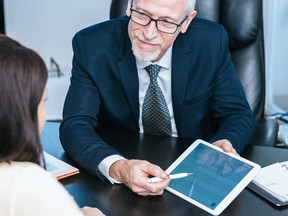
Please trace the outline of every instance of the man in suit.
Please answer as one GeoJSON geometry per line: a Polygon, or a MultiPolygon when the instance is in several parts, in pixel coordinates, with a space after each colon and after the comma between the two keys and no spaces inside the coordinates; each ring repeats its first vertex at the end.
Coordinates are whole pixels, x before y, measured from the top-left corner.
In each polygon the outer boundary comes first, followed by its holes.
{"type": "Polygon", "coordinates": [[[166,173],[159,167],[146,161],[138,160],[127,160],[99,136],[95,130],[97,128],[107,128],[188,138],[193,139],[201,138],[211,142],[225,151],[237,154],[242,152],[249,143],[254,131],[255,124],[253,115],[248,104],[242,87],[230,58],[227,33],[222,26],[209,21],[195,18],[195,0],[128,0],[127,17],[107,21],[87,28],[77,33],[73,39],[73,48],[74,52],[71,82],[64,106],[63,119],[60,130],[60,138],[65,151],[78,163],[91,173],[106,177],[112,183],[124,183],[135,192],[141,195],[160,195],[169,183],[166,173]],[[163,181],[155,183],[147,183],[148,175],[160,177],[163,181]],[[151,100],[160,101],[158,108],[150,104],[151,100]],[[156,77],[156,81],[152,81],[152,77],[156,77]],[[161,122],[160,127],[156,122],[161,122]]]}

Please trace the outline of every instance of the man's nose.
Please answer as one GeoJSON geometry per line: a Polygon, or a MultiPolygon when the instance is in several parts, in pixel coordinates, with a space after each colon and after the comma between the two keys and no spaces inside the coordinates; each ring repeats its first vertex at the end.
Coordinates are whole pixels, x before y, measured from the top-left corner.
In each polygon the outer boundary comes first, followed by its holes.
{"type": "Polygon", "coordinates": [[[158,31],[156,25],[156,21],[151,20],[151,21],[148,25],[144,27],[144,35],[147,39],[151,39],[157,36],[158,35],[158,31]]]}

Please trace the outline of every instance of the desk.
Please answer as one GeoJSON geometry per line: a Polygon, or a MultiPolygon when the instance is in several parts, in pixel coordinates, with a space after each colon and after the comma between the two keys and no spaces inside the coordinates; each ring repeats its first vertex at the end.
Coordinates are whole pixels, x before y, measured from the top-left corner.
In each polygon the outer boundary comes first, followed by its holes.
{"type": "MultiPolygon", "coordinates": [[[[47,122],[41,135],[41,139],[44,149],[51,154],[79,168],[81,174],[61,180],[61,182],[74,198],[80,207],[86,205],[98,207],[108,216],[124,215],[129,216],[155,215],[160,216],[182,216],[186,215],[205,216],[209,214],[176,196],[167,191],[164,192],[162,196],[152,197],[145,197],[139,196],[123,185],[112,185],[107,182],[102,182],[98,177],[91,175],[71,161],[65,153],[59,141],[59,123],[55,123],[47,122]]],[[[121,152],[128,158],[145,159],[160,166],[165,170],[192,142],[191,140],[179,139],[170,137],[166,137],[138,134],[126,132],[102,132],[101,133],[105,140],[121,152]]],[[[248,189],[244,189],[238,196],[221,215],[226,216],[247,216],[264,215],[275,216],[288,215],[288,207],[277,207],[267,201],[248,189]]],[[[288,149],[282,149],[258,146],[251,146],[244,152],[243,156],[263,166],[279,161],[288,160],[288,149]]]]}

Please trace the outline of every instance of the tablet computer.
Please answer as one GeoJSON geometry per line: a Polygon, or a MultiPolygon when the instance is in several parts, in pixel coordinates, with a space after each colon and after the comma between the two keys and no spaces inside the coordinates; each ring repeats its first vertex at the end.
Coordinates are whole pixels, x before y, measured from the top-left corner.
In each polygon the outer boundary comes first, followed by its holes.
{"type": "Polygon", "coordinates": [[[189,173],[194,173],[184,178],[172,179],[166,189],[174,194],[195,205],[213,215],[219,215],[239,194],[252,180],[259,171],[261,167],[257,164],[234,154],[225,152],[221,149],[205,141],[198,139],[183,153],[180,156],[166,171],[168,174],[189,173]]]}

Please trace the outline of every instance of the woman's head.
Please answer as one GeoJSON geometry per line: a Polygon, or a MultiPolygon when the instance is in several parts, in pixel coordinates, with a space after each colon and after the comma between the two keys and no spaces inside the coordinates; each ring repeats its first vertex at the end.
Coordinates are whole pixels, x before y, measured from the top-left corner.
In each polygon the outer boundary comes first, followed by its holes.
{"type": "Polygon", "coordinates": [[[42,128],[45,120],[45,113],[43,105],[45,94],[45,87],[47,79],[47,69],[44,62],[36,52],[23,46],[19,43],[4,35],[0,35],[0,121],[0,162],[5,161],[31,161],[39,164],[40,157],[42,150],[39,139],[39,132],[42,128]]]}

